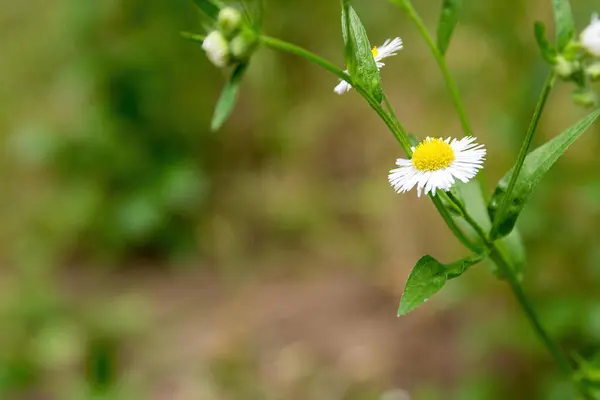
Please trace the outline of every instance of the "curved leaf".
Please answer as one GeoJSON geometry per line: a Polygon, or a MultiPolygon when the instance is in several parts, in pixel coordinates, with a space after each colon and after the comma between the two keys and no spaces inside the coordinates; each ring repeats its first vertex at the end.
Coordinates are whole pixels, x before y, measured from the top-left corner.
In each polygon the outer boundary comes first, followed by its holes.
{"type": "Polygon", "coordinates": [[[565,48],[573,38],[575,34],[574,21],[569,0],[553,0],[553,4],[556,30],[556,45],[559,52],[565,48]]]}
{"type": "Polygon", "coordinates": [[[426,301],[433,295],[443,288],[447,280],[456,278],[460,276],[472,266],[484,259],[487,255],[476,255],[467,257],[450,264],[445,265],[428,255],[421,258],[414,267],[406,283],[405,288],[400,303],[398,311],[398,316],[404,315],[415,309],[426,301]]]}
{"type": "MultiPolygon", "coordinates": [[[[547,172],[574,141],[590,126],[594,123],[600,114],[600,108],[562,133],[529,154],[525,160],[521,172],[516,181],[505,215],[501,216],[502,220],[498,222],[498,237],[506,236],[513,230],[517,219],[530,197],[534,189],[547,172]]],[[[514,167],[502,178],[497,187],[488,206],[488,211],[492,219],[496,218],[498,209],[504,200],[514,167]]]]}
{"type": "Polygon", "coordinates": [[[539,48],[542,56],[544,60],[550,63],[554,63],[556,52],[555,48],[551,45],[547,39],[546,34],[546,28],[544,24],[540,21],[536,21],[534,25],[534,34],[539,48]]]}
{"type": "Polygon", "coordinates": [[[226,84],[217,103],[213,116],[211,128],[214,132],[219,129],[230,115],[236,103],[239,86],[249,63],[240,63],[234,70],[229,80],[226,84]]]}
{"type": "Polygon", "coordinates": [[[194,2],[204,14],[212,20],[216,20],[218,16],[220,10],[219,3],[212,0],[193,0],[194,2]]]}
{"type": "Polygon", "coordinates": [[[342,6],[342,32],[345,44],[345,48],[346,62],[349,73],[353,80],[370,93],[378,102],[382,102],[383,96],[380,74],[373,56],[372,48],[363,25],[359,17],[352,7],[348,3],[348,1],[343,1],[342,6]]]}
{"type": "Polygon", "coordinates": [[[441,54],[444,55],[448,49],[451,38],[458,21],[458,13],[461,6],[462,0],[443,0],[442,9],[437,31],[437,40],[438,48],[441,54]]]}

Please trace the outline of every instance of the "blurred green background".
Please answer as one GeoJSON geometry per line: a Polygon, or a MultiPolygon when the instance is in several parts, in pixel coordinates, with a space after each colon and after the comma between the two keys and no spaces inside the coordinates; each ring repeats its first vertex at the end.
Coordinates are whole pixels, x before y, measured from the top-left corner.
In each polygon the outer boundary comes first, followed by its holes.
{"type": "MultiPolygon", "coordinates": [[[[536,341],[505,286],[481,266],[449,285],[424,307],[399,320],[394,313],[411,266],[425,253],[447,262],[465,253],[442,224],[431,204],[412,193],[399,197],[385,179],[401,149],[356,92],[340,97],[332,93],[337,79],[300,59],[261,48],[253,58],[234,115],[220,133],[209,132],[211,113],[226,76],[209,63],[199,45],[180,38],[180,30],[201,31],[200,15],[191,1],[132,0],[87,2],[72,0],[3,2],[1,7],[0,130],[3,144],[1,213],[0,390],[1,399],[418,399],[566,399],[574,397],[546,353],[536,341]]],[[[570,353],[593,359],[600,341],[600,128],[593,126],[552,170],[519,223],[529,251],[525,285],[551,332],[570,353]]],[[[547,69],[538,54],[531,30],[535,19],[553,26],[550,0],[466,1],[448,57],[474,126],[474,135],[489,148],[485,176],[489,191],[514,161],[547,69]]],[[[354,4],[375,44],[400,35],[406,46],[382,71],[384,87],[404,124],[418,137],[460,135],[460,128],[438,70],[420,36],[402,13],[383,0],[355,0],[354,4]]],[[[339,6],[337,1],[266,0],[265,32],[308,48],[342,66],[339,6]]],[[[570,86],[558,85],[544,114],[536,145],[552,137],[586,113],[569,101],[570,86]]],[[[414,2],[429,26],[435,27],[441,1],[414,2]]],[[[572,1],[579,29],[587,25],[595,1],[572,1]]]]}

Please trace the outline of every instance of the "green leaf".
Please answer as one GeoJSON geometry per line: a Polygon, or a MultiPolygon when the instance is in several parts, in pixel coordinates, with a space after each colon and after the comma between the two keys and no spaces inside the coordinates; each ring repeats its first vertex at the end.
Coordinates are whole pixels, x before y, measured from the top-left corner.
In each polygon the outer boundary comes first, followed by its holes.
{"type": "Polygon", "coordinates": [[[534,34],[543,59],[548,62],[553,64],[557,55],[554,46],[547,40],[546,33],[546,28],[544,24],[540,21],[536,21],[534,25],[534,34]]]}
{"type": "Polygon", "coordinates": [[[217,131],[224,123],[231,113],[237,99],[238,90],[243,76],[248,66],[248,63],[240,63],[234,70],[229,80],[226,84],[217,103],[213,116],[211,127],[212,131],[217,131]]]}
{"type": "Polygon", "coordinates": [[[554,13],[556,29],[556,45],[560,53],[569,43],[573,38],[575,34],[574,21],[569,0],[553,0],[554,13]]]}
{"type": "Polygon", "coordinates": [[[437,31],[437,42],[438,48],[441,54],[444,55],[448,49],[451,38],[458,21],[458,13],[461,6],[462,0],[443,0],[441,13],[437,31]]]}
{"type": "Polygon", "coordinates": [[[400,303],[398,311],[398,316],[404,315],[415,309],[426,301],[441,289],[449,279],[453,279],[459,277],[471,267],[481,261],[487,255],[476,255],[465,258],[453,263],[445,265],[441,263],[432,257],[427,255],[421,258],[413,269],[407,281],[400,303]]]}
{"type": "Polygon", "coordinates": [[[220,7],[218,3],[212,0],[193,0],[194,2],[200,9],[204,14],[212,20],[216,20],[220,11],[220,7]]]}
{"type": "Polygon", "coordinates": [[[381,86],[381,80],[378,68],[374,59],[372,49],[365,30],[358,15],[349,4],[347,0],[342,1],[342,30],[345,46],[346,63],[351,78],[370,94],[380,103],[383,98],[383,92],[381,86]]]}
{"type": "Polygon", "coordinates": [[[244,12],[244,16],[251,26],[252,26],[258,31],[262,27],[264,15],[265,3],[264,5],[265,0],[241,0],[242,7],[244,12]]]}
{"type": "MultiPolygon", "coordinates": [[[[530,197],[534,189],[548,171],[573,142],[590,126],[594,123],[600,114],[600,109],[593,112],[586,117],[551,140],[530,153],[526,158],[521,171],[516,181],[509,203],[507,211],[498,224],[498,237],[507,236],[513,229],[517,219],[530,197]]],[[[514,166],[500,181],[488,206],[488,211],[492,219],[496,218],[496,214],[506,195],[507,188],[513,172],[514,166]]]]}
{"type": "MultiPolygon", "coordinates": [[[[460,182],[455,185],[452,190],[455,195],[464,205],[471,216],[485,232],[489,232],[492,226],[492,224],[480,185],[475,181],[471,181],[467,183],[460,182]]],[[[509,261],[513,269],[517,276],[521,276],[525,265],[526,257],[525,250],[521,236],[517,229],[514,229],[508,236],[495,242],[496,247],[506,260],[509,261]]],[[[468,239],[478,247],[482,249],[487,246],[480,236],[462,216],[455,216],[454,219],[464,231],[468,239]]],[[[494,263],[490,261],[490,267],[493,274],[502,279],[504,278],[499,269],[494,263]]]]}

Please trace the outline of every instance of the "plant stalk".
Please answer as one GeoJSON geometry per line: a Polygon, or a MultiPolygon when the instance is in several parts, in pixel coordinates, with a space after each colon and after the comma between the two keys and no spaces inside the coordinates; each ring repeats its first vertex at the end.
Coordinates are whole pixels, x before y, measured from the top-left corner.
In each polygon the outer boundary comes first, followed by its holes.
{"type": "MultiPolygon", "coordinates": [[[[472,226],[485,242],[490,252],[490,257],[498,266],[505,275],[514,295],[536,333],[556,362],[559,367],[571,380],[574,376],[574,371],[568,359],[542,326],[532,305],[525,293],[509,262],[504,259],[495,244],[491,241],[483,230],[470,215],[462,203],[452,195],[444,193],[448,201],[454,203],[463,214],[466,221],[472,226]]],[[[322,67],[353,86],[367,101],[380,117],[394,135],[409,157],[412,152],[407,132],[397,118],[386,97],[383,97],[390,112],[382,108],[380,104],[366,91],[358,85],[354,85],[350,76],[328,61],[313,53],[298,46],[267,36],[261,36],[261,42],[268,47],[300,56],[322,67]]],[[[428,42],[445,77],[461,120],[465,134],[470,134],[470,127],[457,89],[445,65],[444,61],[419,17],[408,0],[403,0],[408,5],[407,10],[412,13],[412,17],[428,42]]],[[[469,241],[442,203],[440,195],[430,196],[443,219],[454,234],[467,248],[476,251],[477,247],[469,241]]],[[[542,110],[554,80],[552,75],[547,82],[534,116],[534,121],[527,136],[530,143],[542,110]]],[[[593,399],[579,381],[574,381],[575,385],[585,399],[593,399]]],[[[523,147],[526,149],[521,152],[526,154],[529,145],[523,147]]],[[[389,0],[396,3],[400,0],[389,0]]]]}
{"type": "Polygon", "coordinates": [[[517,160],[510,179],[508,187],[496,214],[493,222],[490,234],[490,239],[494,241],[497,237],[499,224],[505,217],[512,199],[512,194],[532,142],[533,137],[536,131],[543,111],[550,93],[553,87],[555,80],[555,75],[552,71],[548,76],[545,82],[537,104],[529,127],[519,152],[517,160]]]}
{"type": "Polygon", "coordinates": [[[448,68],[445,58],[440,52],[434,40],[422,19],[413,6],[410,0],[388,0],[393,4],[404,10],[415,25],[428,46],[443,76],[446,85],[450,93],[453,104],[456,110],[465,136],[472,136],[472,129],[461,98],[459,90],[448,68]]]}

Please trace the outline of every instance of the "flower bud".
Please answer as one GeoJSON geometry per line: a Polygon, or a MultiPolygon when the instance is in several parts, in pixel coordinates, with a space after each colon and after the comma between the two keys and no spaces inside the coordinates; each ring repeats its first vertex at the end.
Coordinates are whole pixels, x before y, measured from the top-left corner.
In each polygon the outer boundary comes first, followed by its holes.
{"type": "Polygon", "coordinates": [[[591,54],[595,56],[600,57],[600,20],[597,14],[593,14],[590,25],[583,30],[580,36],[580,41],[582,46],[591,54]]]}
{"type": "Polygon", "coordinates": [[[579,88],[574,91],[571,95],[574,102],[579,105],[585,107],[591,107],[596,105],[598,100],[596,93],[590,89],[584,88],[579,88]]]}
{"type": "Polygon", "coordinates": [[[556,62],[554,66],[555,71],[558,76],[564,79],[570,78],[579,68],[579,63],[566,60],[562,55],[557,55],[556,62]]]}
{"type": "Polygon", "coordinates": [[[595,62],[593,63],[587,67],[585,71],[591,81],[596,81],[600,80],[600,62],[595,62]]]}
{"type": "Polygon", "coordinates": [[[256,34],[252,31],[248,29],[245,29],[236,36],[231,42],[231,53],[235,59],[240,60],[244,60],[249,58],[252,54],[255,49],[258,42],[257,39],[256,34]]]}
{"type": "Polygon", "coordinates": [[[228,38],[232,38],[242,26],[242,16],[240,12],[236,9],[232,7],[226,7],[221,9],[218,16],[218,26],[220,31],[228,38]]]}
{"type": "Polygon", "coordinates": [[[221,32],[217,31],[213,31],[207,36],[203,42],[202,47],[205,51],[210,61],[217,67],[222,68],[228,65],[229,61],[229,45],[227,41],[221,32]]]}

